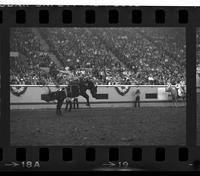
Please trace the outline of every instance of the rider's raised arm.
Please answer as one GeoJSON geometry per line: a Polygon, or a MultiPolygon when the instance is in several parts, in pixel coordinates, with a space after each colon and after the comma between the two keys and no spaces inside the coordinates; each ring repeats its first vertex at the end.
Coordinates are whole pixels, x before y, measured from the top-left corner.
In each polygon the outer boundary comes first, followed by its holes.
{"type": "Polygon", "coordinates": [[[67,73],[67,72],[62,70],[56,69],[60,72],[63,73],[67,73]]]}

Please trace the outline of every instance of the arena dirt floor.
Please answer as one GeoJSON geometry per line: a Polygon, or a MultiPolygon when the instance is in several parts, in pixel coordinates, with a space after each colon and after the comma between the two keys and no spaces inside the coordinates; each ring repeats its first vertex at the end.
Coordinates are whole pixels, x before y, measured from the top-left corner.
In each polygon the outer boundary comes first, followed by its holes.
{"type": "Polygon", "coordinates": [[[72,110],[72,112],[63,113],[63,116],[58,116],[55,114],[55,110],[51,109],[35,110],[11,110],[11,145],[42,146],[53,146],[76,145],[185,145],[186,139],[186,111],[184,107],[143,107],[139,109],[127,108],[101,108],[79,109],[72,110]]]}

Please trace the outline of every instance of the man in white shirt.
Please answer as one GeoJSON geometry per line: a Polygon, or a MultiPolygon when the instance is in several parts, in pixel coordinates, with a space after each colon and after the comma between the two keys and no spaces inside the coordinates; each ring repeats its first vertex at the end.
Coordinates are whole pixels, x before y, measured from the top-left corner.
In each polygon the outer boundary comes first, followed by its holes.
{"type": "Polygon", "coordinates": [[[151,74],[148,78],[150,86],[151,84],[152,86],[154,79],[151,74]]]}

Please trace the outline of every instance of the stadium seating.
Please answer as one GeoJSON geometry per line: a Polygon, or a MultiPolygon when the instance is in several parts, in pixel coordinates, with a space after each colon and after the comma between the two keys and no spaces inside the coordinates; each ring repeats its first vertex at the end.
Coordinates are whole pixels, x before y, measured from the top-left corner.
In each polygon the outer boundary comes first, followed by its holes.
{"type": "Polygon", "coordinates": [[[197,54],[197,63],[196,61],[197,65],[199,65],[200,67],[200,31],[198,27],[196,38],[197,36],[197,43],[196,41],[197,45],[197,50],[196,48],[197,54]]]}
{"type": "Polygon", "coordinates": [[[47,67],[51,61],[49,54],[50,52],[54,54],[64,69],[67,65],[76,77],[88,77],[93,80],[98,84],[129,84],[146,85],[150,84],[163,85],[170,79],[172,83],[185,78],[186,70],[185,36],[184,29],[168,28],[38,28],[37,31],[40,35],[36,35],[31,28],[13,28],[11,31],[10,43],[11,51],[16,51],[20,53],[20,58],[10,58],[11,67],[11,83],[18,84],[24,83],[27,84],[53,84],[53,81],[50,75],[42,70],[40,66],[47,67]],[[42,41],[44,40],[49,47],[49,51],[46,50],[42,41]]]}

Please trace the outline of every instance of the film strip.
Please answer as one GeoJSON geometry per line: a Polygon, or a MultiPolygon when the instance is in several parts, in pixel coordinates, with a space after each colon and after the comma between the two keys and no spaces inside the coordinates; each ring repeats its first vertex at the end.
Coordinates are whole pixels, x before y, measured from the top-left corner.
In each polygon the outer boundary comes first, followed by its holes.
{"type": "Polygon", "coordinates": [[[198,7],[137,7],[49,6],[0,6],[1,99],[0,138],[0,171],[156,171],[198,171],[200,166],[199,139],[199,86],[200,75],[199,46],[199,22],[200,12],[198,7]],[[64,112],[61,108],[65,103],[72,107],[69,112],[64,112]],[[79,106],[73,108],[71,102],[76,98],[79,106]],[[89,102],[86,101],[89,94],[89,102]],[[85,93],[88,94],[84,100],[85,93]]]}

